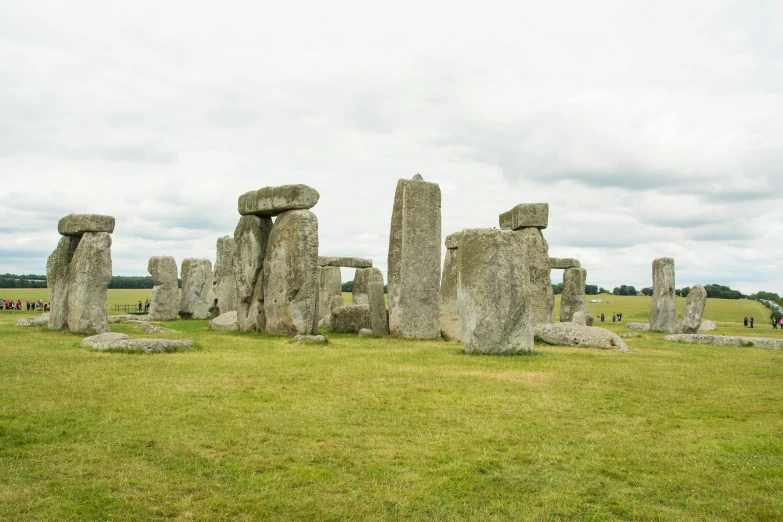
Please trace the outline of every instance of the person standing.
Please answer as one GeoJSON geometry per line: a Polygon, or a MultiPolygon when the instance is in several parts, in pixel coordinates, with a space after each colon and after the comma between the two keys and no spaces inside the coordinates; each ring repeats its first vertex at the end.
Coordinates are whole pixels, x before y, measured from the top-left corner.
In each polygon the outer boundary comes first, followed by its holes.
{"type": "Polygon", "coordinates": [[[754,328],[754,319],[752,316],[750,319],[750,328],[754,328]]]}
{"type": "Polygon", "coordinates": [[[777,319],[773,317],[772,320],[772,325],[773,329],[777,329],[777,319]]]}
{"type": "Polygon", "coordinates": [[[600,322],[603,323],[605,322],[605,316],[603,312],[600,317],[600,322]]]}
{"type": "Polygon", "coordinates": [[[744,320],[744,327],[748,328],[748,317],[745,317],[744,320]]]}

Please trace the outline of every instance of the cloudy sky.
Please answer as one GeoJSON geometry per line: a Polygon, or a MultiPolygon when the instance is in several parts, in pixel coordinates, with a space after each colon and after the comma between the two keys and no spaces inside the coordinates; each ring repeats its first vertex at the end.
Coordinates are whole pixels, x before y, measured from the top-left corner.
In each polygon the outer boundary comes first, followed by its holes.
{"type": "Polygon", "coordinates": [[[498,226],[498,214],[521,202],[548,202],[550,256],[580,258],[592,284],[650,286],[652,259],[668,255],[676,259],[678,286],[721,282],[749,293],[760,289],[783,292],[783,2],[746,0],[473,2],[213,2],[0,1],[0,272],[44,273],[46,259],[58,240],[56,221],[68,213],[106,213],[117,217],[113,245],[114,275],[145,275],[150,255],[214,258],[216,237],[234,233],[237,197],[245,191],[273,185],[304,182],[321,192],[318,214],[321,254],[369,256],[385,271],[393,197],[397,179],[419,173],[442,187],[443,236],[461,229],[498,226]]]}

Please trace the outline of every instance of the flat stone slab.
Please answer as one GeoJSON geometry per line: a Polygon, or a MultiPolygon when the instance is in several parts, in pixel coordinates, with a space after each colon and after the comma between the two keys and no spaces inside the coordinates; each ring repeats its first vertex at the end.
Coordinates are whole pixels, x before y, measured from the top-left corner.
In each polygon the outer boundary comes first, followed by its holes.
{"type": "Polygon", "coordinates": [[[572,258],[553,258],[549,258],[550,269],[560,269],[577,268],[581,268],[581,264],[579,260],[572,258]]]}
{"type": "Polygon", "coordinates": [[[152,339],[130,339],[128,335],[114,332],[109,332],[85,338],[80,345],[98,350],[109,350],[116,349],[152,353],[166,352],[193,349],[195,345],[192,341],[188,340],[152,339]]]}
{"type": "Polygon", "coordinates": [[[532,203],[530,204],[521,204],[504,213],[500,214],[499,221],[501,230],[517,230],[522,228],[533,227],[541,229],[547,228],[548,224],[548,219],[549,207],[548,203],[532,203]]]}
{"type": "Polygon", "coordinates": [[[322,344],[326,343],[326,338],[322,335],[296,335],[289,341],[295,343],[317,343],[322,344]]]}
{"type": "Polygon", "coordinates": [[[48,312],[41,315],[42,316],[27,318],[19,319],[14,322],[14,326],[23,327],[48,326],[49,316],[48,312]]]}
{"type": "Polygon", "coordinates": [[[649,331],[650,327],[649,323],[644,323],[632,322],[630,323],[626,323],[625,328],[630,330],[649,331]]]}
{"type": "Polygon", "coordinates": [[[176,330],[171,329],[155,325],[151,323],[147,322],[140,322],[134,329],[139,329],[149,333],[176,333],[176,330]]]}
{"type": "Polygon", "coordinates": [[[238,198],[238,210],[241,215],[255,215],[263,217],[272,217],[291,210],[303,210],[313,208],[317,203],[320,196],[316,190],[306,185],[300,184],[271,187],[265,187],[255,191],[249,191],[238,198]]]}
{"type": "Polygon", "coordinates": [[[615,349],[619,352],[630,353],[630,349],[618,335],[606,329],[598,327],[590,327],[570,322],[562,322],[553,324],[541,324],[535,326],[535,336],[546,344],[561,346],[573,346],[586,348],[615,349]]]}
{"type": "Polygon", "coordinates": [[[720,346],[731,346],[754,347],[779,350],[783,349],[783,339],[736,336],[726,336],[699,334],[675,334],[666,336],[665,340],[672,342],[679,342],[699,344],[706,344],[720,346]]]}
{"type": "Polygon", "coordinates": [[[322,267],[327,266],[353,268],[368,268],[373,266],[373,262],[372,259],[352,257],[338,257],[318,256],[317,265],[322,267]]]}
{"type": "Polygon", "coordinates": [[[457,249],[461,233],[462,232],[457,232],[450,235],[445,238],[445,247],[448,249],[457,249]]]}
{"type": "Polygon", "coordinates": [[[130,315],[125,314],[121,315],[114,315],[106,317],[109,324],[121,323],[134,322],[146,321],[148,318],[141,319],[142,316],[130,315]]]}
{"type": "Polygon", "coordinates": [[[100,232],[113,233],[115,226],[115,218],[111,216],[92,214],[69,214],[61,219],[58,224],[58,232],[64,236],[80,236],[87,232],[100,232]]]}
{"type": "Polygon", "coordinates": [[[210,322],[210,328],[216,330],[238,330],[238,315],[237,311],[232,311],[220,315],[214,318],[210,322]]]}

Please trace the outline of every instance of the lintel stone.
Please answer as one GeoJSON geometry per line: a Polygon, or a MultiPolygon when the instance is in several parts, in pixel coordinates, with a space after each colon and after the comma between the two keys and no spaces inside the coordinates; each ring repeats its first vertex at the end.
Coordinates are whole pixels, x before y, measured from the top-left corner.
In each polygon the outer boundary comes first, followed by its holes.
{"type": "Polygon", "coordinates": [[[517,230],[522,228],[533,227],[541,229],[547,228],[548,224],[548,219],[549,207],[548,203],[532,203],[528,204],[520,204],[508,211],[500,214],[499,218],[500,228],[503,230],[517,230]]]}
{"type": "Polygon", "coordinates": [[[371,259],[352,257],[336,257],[318,256],[318,266],[327,266],[353,268],[368,268],[373,266],[373,262],[371,259]]]}
{"type": "Polygon", "coordinates": [[[58,232],[64,236],[80,236],[87,232],[100,232],[113,233],[115,226],[115,218],[107,215],[87,214],[69,214],[61,219],[58,224],[58,232]]]}
{"type": "Polygon", "coordinates": [[[271,187],[265,187],[258,190],[246,192],[238,198],[238,210],[241,215],[255,215],[263,217],[273,217],[287,211],[309,209],[316,205],[320,196],[316,190],[306,185],[300,184],[271,187]]]}

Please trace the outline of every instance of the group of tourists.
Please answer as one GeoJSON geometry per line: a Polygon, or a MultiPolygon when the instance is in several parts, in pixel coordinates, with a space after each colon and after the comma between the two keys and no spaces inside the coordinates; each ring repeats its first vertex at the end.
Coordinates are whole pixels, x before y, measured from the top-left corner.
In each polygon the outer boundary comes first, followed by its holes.
{"type": "Polygon", "coordinates": [[[782,331],[783,329],[783,318],[782,316],[779,320],[773,317],[772,319],[771,317],[772,325],[773,329],[778,329],[779,326],[782,331]]]}
{"type": "Polygon", "coordinates": [[[744,320],[744,327],[747,327],[754,328],[754,319],[752,316],[750,319],[747,317],[745,317],[744,320]]]}
{"type": "Polygon", "coordinates": [[[34,301],[27,300],[25,304],[22,304],[21,300],[10,300],[0,299],[0,310],[12,310],[23,311],[21,310],[32,311],[47,312],[51,309],[49,303],[43,302],[42,300],[34,301]]]}
{"type": "MultiPolygon", "coordinates": [[[[622,313],[613,313],[612,316],[612,322],[621,322],[622,320],[622,313]]],[[[600,317],[600,322],[605,322],[605,315],[603,312],[600,317]]]]}
{"type": "Polygon", "coordinates": [[[146,299],[146,300],[143,305],[141,300],[139,300],[138,305],[138,312],[141,313],[148,313],[149,311],[150,303],[151,303],[149,299],[146,299]]]}

